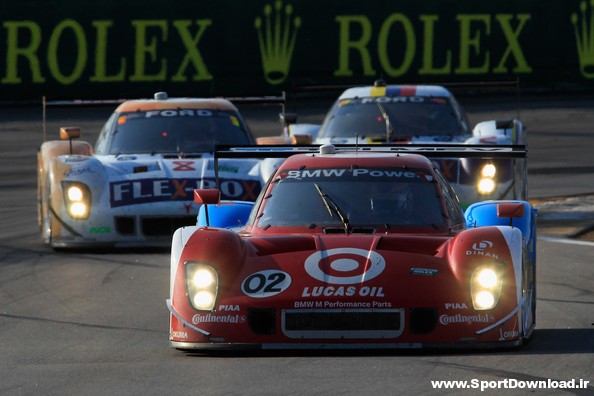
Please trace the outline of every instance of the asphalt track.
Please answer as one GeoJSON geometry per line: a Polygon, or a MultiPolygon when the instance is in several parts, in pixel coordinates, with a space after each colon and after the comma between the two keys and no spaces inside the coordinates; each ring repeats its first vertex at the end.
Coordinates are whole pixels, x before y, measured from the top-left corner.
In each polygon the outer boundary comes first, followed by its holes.
{"type": "MultiPolygon", "coordinates": [[[[488,394],[585,395],[594,393],[594,243],[590,242],[590,228],[594,223],[594,99],[568,97],[554,100],[549,97],[508,101],[495,98],[478,101],[468,97],[463,101],[473,121],[519,115],[529,128],[529,197],[540,210],[537,277],[538,291],[537,328],[531,343],[517,350],[497,351],[352,352],[296,352],[249,354],[188,355],[167,346],[168,316],[165,300],[168,294],[169,259],[168,252],[55,252],[40,243],[36,220],[36,152],[43,138],[41,106],[0,108],[0,395],[240,395],[303,395],[488,394]],[[431,380],[467,381],[471,389],[433,389],[431,380]],[[581,380],[590,381],[587,389],[562,389],[573,380],[579,385],[581,380]],[[550,381],[548,389],[528,389],[529,381],[550,381]]],[[[99,108],[84,110],[56,109],[48,113],[48,136],[57,136],[58,126],[79,125],[83,130],[83,139],[94,142],[98,130],[112,109],[99,108]]],[[[276,121],[277,107],[242,109],[256,134],[272,134],[280,129],[276,121]]],[[[329,103],[323,101],[296,106],[303,122],[319,122],[329,103]]]]}

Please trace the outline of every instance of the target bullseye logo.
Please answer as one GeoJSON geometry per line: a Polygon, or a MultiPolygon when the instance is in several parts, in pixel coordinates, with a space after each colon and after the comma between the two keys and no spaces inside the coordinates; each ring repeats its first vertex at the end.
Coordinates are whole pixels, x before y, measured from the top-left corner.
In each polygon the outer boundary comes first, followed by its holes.
{"type": "Polygon", "coordinates": [[[356,284],[373,279],[383,272],[386,265],[384,258],[378,252],[354,248],[337,248],[335,249],[323,250],[314,253],[307,258],[305,262],[305,269],[308,274],[316,279],[327,283],[345,285],[356,284]]]}

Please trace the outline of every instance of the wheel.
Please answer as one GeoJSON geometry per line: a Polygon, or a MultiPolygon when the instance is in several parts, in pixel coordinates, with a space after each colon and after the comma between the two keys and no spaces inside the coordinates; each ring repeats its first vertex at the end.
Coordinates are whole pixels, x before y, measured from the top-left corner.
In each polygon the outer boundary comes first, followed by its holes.
{"type": "Polygon", "coordinates": [[[51,207],[51,187],[50,182],[48,177],[46,181],[46,192],[40,191],[38,202],[38,214],[39,220],[40,234],[42,241],[46,244],[51,244],[51,239],[52,217],[50,209],[51,207]]]}
{"type": "Polygon", "coordinates": [[[523,258],[523,279],[522,292],[524,301],[529,302],[522,305],[523,334],[524,342],[528,342],[534,330],[536,322],[536,285],[535,268],[534,264],[530,259],[526,249],[524,247],[523,258]]]}

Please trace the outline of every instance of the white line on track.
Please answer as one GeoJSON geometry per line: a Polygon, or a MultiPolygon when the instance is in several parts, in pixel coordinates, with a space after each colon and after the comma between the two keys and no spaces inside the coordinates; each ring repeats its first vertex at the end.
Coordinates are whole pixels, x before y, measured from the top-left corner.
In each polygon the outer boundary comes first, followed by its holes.
{"type": "Polygon", "coordinates": [[[541,236],[537,238],[540,240],[557,243],[562,243],[569,244],[586,246],[590,246],[594,247],[594,242],[588,241],[575,240],[573,239],[563,238],[551,237],[541,236]]]}

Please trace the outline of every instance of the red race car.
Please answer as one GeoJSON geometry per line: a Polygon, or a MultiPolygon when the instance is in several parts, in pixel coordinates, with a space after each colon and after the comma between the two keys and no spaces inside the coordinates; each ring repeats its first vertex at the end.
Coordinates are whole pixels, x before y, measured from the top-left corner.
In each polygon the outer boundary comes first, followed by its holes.
{"type": "MultiPolygon", "coordinates": [[[[348,148],[326,145],[287,158],[270,180],[255,203],[219,201],[219,190],[195,190],[195,202],[202,204],[198,225],[178,229],[172,239],[169,309],[170,313],[170,346],[184,350],[223,348],[346,348],[501,347],[518,346],[531,337],[535,324],[535,289],[536,211],[525,201],[491,201],[474,204],[463,213],[453,190],[428,156],[449,154],[426,147],[425,155],[402,153],[402,149],[377,146],[348,148]]],[[[515,156],[517,147],[489,149],[466,146],[450,156],[515,156]]],[[[299,152],[300,148],[259,148],[278,156],[299,152]]],[[[246,156],[254,154],[238,150],[233,155],[246,156]]]]}

